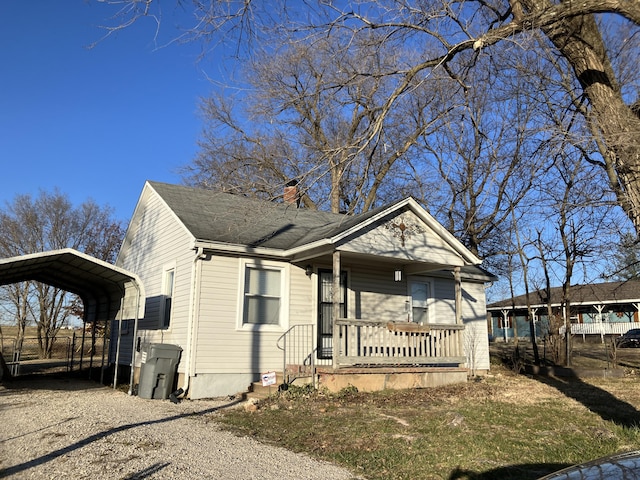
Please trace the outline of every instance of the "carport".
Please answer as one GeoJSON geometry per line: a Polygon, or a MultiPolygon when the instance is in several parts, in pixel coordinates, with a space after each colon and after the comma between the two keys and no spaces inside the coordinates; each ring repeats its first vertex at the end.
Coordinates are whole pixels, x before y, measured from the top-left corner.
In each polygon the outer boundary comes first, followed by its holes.
{"type": "MultiPolygon", "coordinates": [[[[116,386],[120,358],[122,321],[126,319],[134,321],[134,343],[137,336],[138,320],[144,315],[144,288],[139,278],[133,273],[73,249],[65,249],[36,253],[22,256],[0,259],[0,286],[31,280],[47,284],[78,295],[84,303],[84,323],[102,321],[106,324],[115,320],[119,321],[117,336],[112,331],[111,338],[117,338],[115,357],[113,386],[116,386]]],[[[130,363],[131,367],[129,393],[133,393],[133,379],[136,348],[132,344],[130,363]]]]}

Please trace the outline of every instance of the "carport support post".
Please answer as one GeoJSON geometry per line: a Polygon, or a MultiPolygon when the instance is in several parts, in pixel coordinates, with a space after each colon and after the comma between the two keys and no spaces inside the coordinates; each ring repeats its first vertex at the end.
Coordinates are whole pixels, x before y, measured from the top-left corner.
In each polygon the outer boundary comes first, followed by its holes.
{"type": "Polygon", "coordinates": [[[337,324],[337,321],[340,315],[341,288],[340,284],[341,260],[340,252],[336,250],[333,253],[333,274],[332,297],[332,356],[333,368],[337,368],[338,364],[338,356],[340,352],[340,345],[339,328],[337,324]]]}
{"type": "MultiPolygon", "coordinates": [[[[120,357],[120,342],[122,330],[122,320],[124,308],[124,300],[126,289],[124,289],[121,299],[119,315],[118,316],[118,327],[116,347],[114,368],[113,389],[117,389],[118,369],[120,357]]],[[[113,338],[113,335],[110,336],[113,338]]]]}

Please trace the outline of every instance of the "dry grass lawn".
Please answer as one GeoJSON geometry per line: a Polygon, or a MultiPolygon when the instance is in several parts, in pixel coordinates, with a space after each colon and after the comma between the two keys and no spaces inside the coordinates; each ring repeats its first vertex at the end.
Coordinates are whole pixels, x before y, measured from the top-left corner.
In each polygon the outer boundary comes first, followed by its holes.
{"type": "MultiPolygon", "coordinates": [[[[338,463],[351,469],[355,476],[372,479],[534,479],[568,465],[617,452],[640,449],[640,378],[635,374],[640,354],[639,350],[625,353],[628,366],[620,368],[626,375],[619,378],[537,377],[516,374],[496,360],[490,375],[459,385],[431,389],[362,393],[348,388],[335,395],[299,387],[263,401],[256,413],[238,410],[225,414],[221,421],[233,431],[338,463]]],[[[606,358],[599,361],[606,366],[606,358]]]]}

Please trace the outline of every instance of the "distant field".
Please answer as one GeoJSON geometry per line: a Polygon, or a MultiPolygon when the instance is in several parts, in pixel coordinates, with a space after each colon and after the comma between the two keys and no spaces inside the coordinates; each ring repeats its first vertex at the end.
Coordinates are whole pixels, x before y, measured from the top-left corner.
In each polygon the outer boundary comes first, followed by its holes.
{"type": "MultiPolygon", "coordinates": [[[[0,332],[2,336],[7,337],[16,337],[18,332],[18,328],[14,326],[0,325],[0,332]]],[[[79,328],[74,329],[61,329],[56,337],[72,337],[75,330],[77,335],[81,335],[83,329],[79,328]]],[[[37,327],[27,327],[25,333],[25,337],[37,337],[37,327]]]]}

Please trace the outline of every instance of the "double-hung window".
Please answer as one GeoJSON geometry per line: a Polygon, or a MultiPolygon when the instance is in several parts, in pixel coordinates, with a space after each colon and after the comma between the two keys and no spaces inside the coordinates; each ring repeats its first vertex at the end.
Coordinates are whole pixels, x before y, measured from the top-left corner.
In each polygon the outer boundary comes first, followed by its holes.
{"type": "Polygon", "coordinates": [[[245,264],[244,275],[243,309],[242,320],[242,325],[266,325],[277,326],[282,324],[283,308],[284,272],[282,268],[250,264],[245,264]]]}

